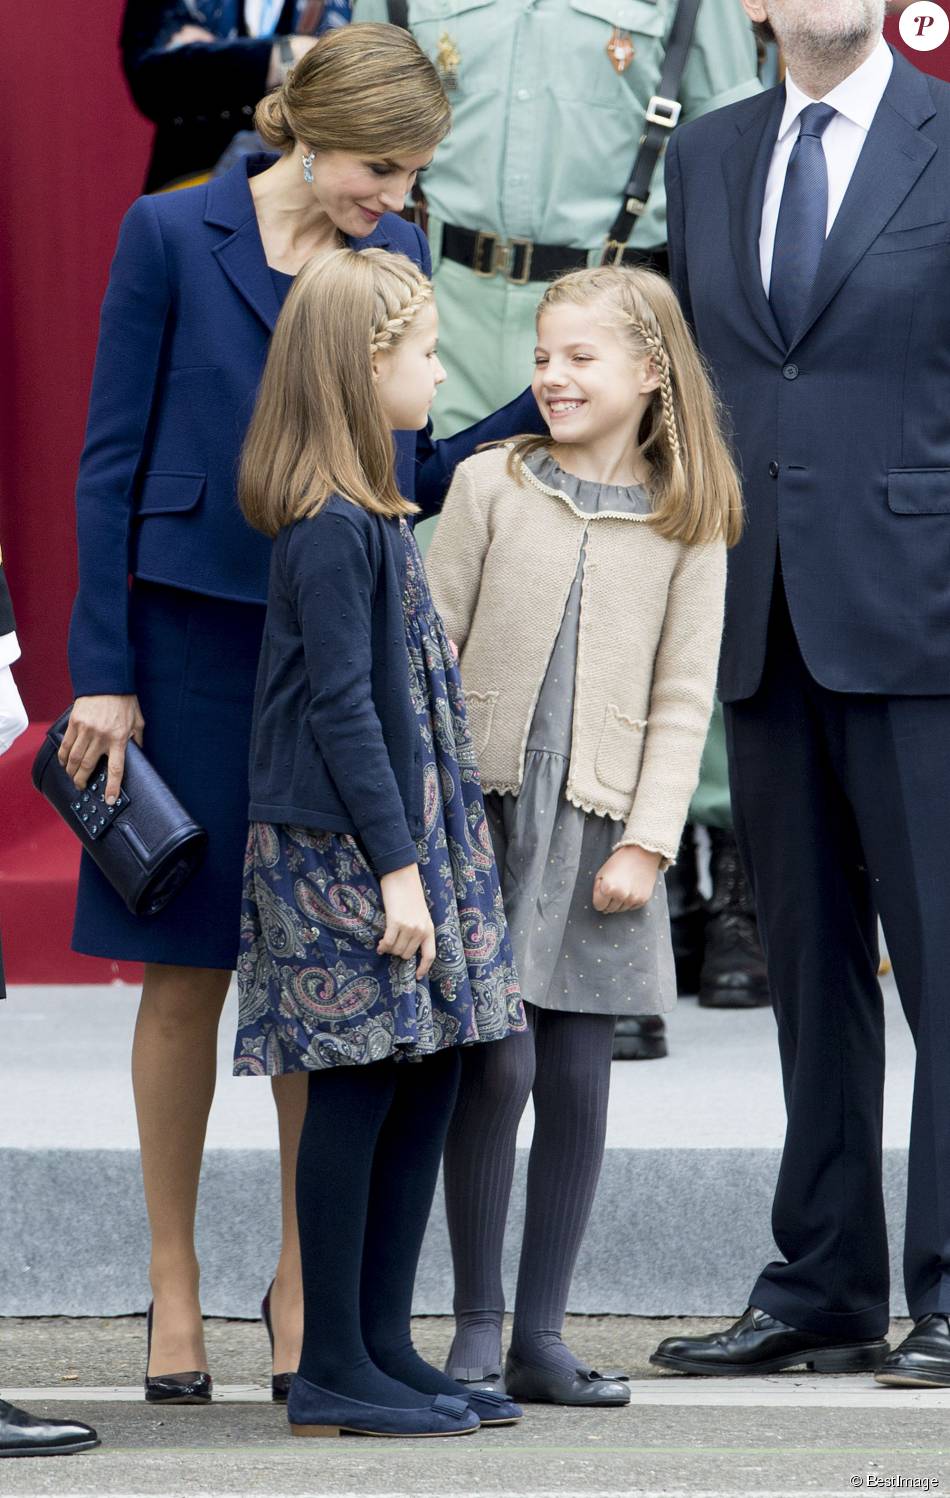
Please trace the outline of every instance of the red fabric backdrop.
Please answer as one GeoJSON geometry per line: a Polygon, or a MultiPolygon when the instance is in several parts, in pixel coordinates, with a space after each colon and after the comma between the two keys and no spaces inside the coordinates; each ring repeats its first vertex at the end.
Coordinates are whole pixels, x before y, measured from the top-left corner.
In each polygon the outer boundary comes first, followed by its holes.
{"type": "MultiPolygon", "coordinates": [[[[938,48],[928,52],[916,51],[905,44],[900,36],[898,16],[890,16],[885,23],[885,36],[889,43],[902,52],[905,57],[921,70],[946,81],[950,81],[950,38],[938,48]]],[[[944,9],[949,8],[945,2],[944,9]]]]}
{"type": "Polygon", "coordinates": [[[73,491],[95,345],[98,312],[120,219],[144,180],[151,128],[133,109],[121,72],[117,43],[123,0],[95,0],[95,4],[51,4],[38,8],[13,0],[0,0],[0,34],[3,38],[3,77],[0,89],[0,140],[3,152],[0,193],[0,538],[24,656],[15,674],[33,719],[53,718],[70,699],[65,650],[69,612],[75,585],[73,491]]]}

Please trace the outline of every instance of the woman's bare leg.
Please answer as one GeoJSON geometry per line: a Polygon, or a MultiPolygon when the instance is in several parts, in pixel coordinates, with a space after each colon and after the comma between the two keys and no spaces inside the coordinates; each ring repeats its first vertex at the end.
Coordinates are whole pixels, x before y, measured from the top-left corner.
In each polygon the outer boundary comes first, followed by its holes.
{"type": "Polygon", "coordinates": [[[132,1075],[139,1134],[144,1188],[152,1242],[150,1277],[155,1307],[152,1351],[149,1369],[151,1375],[207,1369],[199,1296],[199,1268],[193,1242],[200,1169],[209,1113],[215,1086],[218,1025],[230,978],[228,971],[147,963],[132,1052],[132,1075]]]}
{"type": "Polygon", "coordinates": [[[272,1077],[272,1088],[277,1111],[280,1146],[282,1222],[281,1248],[271,1300],[271,1313],[275,1339],[273,1371],[277,1373],[295,1372],[299,1363],[303,1332],[303,1304],[300,1253],[296,1206],[296,1175],[299,1141],[307,1106],[308,1072],[298,1072],[272,1077]]]}

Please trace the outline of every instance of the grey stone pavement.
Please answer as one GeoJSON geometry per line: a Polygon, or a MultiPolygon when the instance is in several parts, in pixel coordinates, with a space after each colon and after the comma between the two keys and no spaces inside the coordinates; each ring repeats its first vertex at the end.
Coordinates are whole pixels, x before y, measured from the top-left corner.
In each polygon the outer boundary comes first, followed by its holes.
{"type": "MultiPolygon", "coordinates": [[[[950,1492],[950,1391],[886,1391],[867,1377],[817,1378],[802,1371],[767,1379],[699,1380],[658,1373],[647,1358],[663,1335],[724,1326],[711,1312],[735,1312],[767,1246],[768,1201],[784,1125],[772,1017],[767,1011],[716,1015],[687,1000],[670,1020],[671,1057],[660,1064],[614,1066],[605,1178],[589,1236],[592,1256],[576,1277],[574,1308],[646,1313],[568,1317],[567,1339],[593,1366],[627,1367],[632,1378],[630,1407],[588,1412],[532,1405],[522,1425],[447,1441],[292,1440],[283,1410],[269,1403],[267,1339],[259,1321],[209,1318],[206,1338],[218,1396],[211,1408],[155,1408],[143,1402],[144,1316],[0,1316],[0,1389],[38,1413],[91,1420],[104,1440],[99,1451],[71,1458],[0,1462],[0,1494],[292,1495],[352,1498],[548,1498],[790,1498],[799,1494],[950,1492]],[[717,1293],[716,1304],[688,1304],[685,1292],[705,1276],[717,1293]],[[647,1248],[656,1273],[627,1285],[647,1248]],[[709,1312],[703,1321],[656,1316],[665,1309],[709,1312]]],[[[107,989],[16,989],[0,1011],[0,1135],[9,1168],[0,1206],[0,1310],[118,1310],[145,1305],[143,1225],[127,1222],[129,1185],[115,1172],[136,1141],[126,1066],[135,995],[119,986],[107,989]],[[45,1199],[31,1212],[26,1170],[49,1187],[60,1155],[71,1181],[78,1162],[89,1161],[81,1192],[58,1204],[45,1199]],[[90,1292],[120,1264],[131,1277],[118,1306],[94,1305],[90,1292]],[[17,1303],[48,1259],[55,1262],[47,1307],[17,1303]]],[[[220,1080],[208,1145],[255,1174],[257,1193],[273,1163],[273,1114],[268,1090],[227,1076],[233,1015],[222,1024],[220,1080]]],[[[906,1137],[913,1053],[891,983],[885,984],[889,1066],[884,1138],[898,1163],[906,1137]]],[[[210,1308],[233,1317],[251,1311],[274,1249],[263,1239],[240,1252],[247,1284],[211,1290],[217,1255],[205,1254],[210,1308]]],[[[448,1318],[433,1314],[416,1320],[417,1346],[440,1364],[451,1336],[448,1318]]],[[[446,1309],[445,1246],[436,1234],[421,1309],[446,1309]]],[[[895,1177],[892,1222],[897,1301],[901,1188],[895,1177]]],[[[207,1192],[203,1214],[223,1210],[207,1192]]],[[[233,1171],[223,1177],[228,1208],[233,1171]]]]}
{"type": "MultiPolygon", "coordinates": [[[[55,1416],[89,1419],[104,1439],[99,1451],[70,1458],[0,1462],[0,1494],[309,1495],[313,1498],[408,1498],[412,1495],[482,1498],[588,1498],[786,1498],[799,1494],[950,1491],[950,1391],[886,1391],[864,1377],[816,1378],[799,1372],[767,1379],[697,1380],[658,1373],[646,1360],[659,1338],[681,1329],[707,1330],[724,1323],[613,1317],[570,1317],[567,1336],[590,1360],[630,1369],[633,1401],[626,1409],[587,1412],[531,1405],[521,1427],[484,1431],[452,1441],[304,1440],[290,1438],[284,1411],[267,1401],[268,1362],[264,1331],[258,1322],[213,1320],[206,1323],[209,1356],[221,1397],[209,1408],[154,1408],[139,1395],[144,1347],[144,1318],[0,1320],[0,1357],[5,1395],[55,1416]]],[[[434,1361],[443,1357],[449,1338],[448,1318],[432,1317],[416,1321],[416,1344],[434,1361]]]]}

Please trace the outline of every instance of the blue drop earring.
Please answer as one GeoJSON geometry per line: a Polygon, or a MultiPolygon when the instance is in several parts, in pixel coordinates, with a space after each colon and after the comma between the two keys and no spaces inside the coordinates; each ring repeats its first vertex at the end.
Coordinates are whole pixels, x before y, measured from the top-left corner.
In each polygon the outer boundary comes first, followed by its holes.
{"type": "Polygon", "coordinates": [[[313,176],[312,167],[315,155],[316,154],[312,151],[302,156],[304,181],[310,186],[313,182],[313,176]]]}

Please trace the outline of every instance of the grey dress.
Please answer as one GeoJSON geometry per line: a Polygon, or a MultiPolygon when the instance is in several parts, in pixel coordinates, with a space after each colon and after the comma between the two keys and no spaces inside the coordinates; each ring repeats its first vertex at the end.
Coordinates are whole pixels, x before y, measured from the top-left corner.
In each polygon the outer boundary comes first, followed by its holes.
{"type": "MultiPolygon", "coordinates": [[[[543,1009],[620,1015],[665,1013],[675,1005],[676,985],[664,880],[659,876],[651,900],[640,910],[601,916],[592,905],[594,878],[622,835],[623,824],[573,806],[564,796],[569,764],[584,554],[583,550],[527,738],[523,783],[518,795],[490,793],[485,799],[523,1000],[543,1009]]],[[[577,508],[592,513],[605,509],[644,513],[649,503],[643,488],[595,484],[565,473],[548,454],[540,452],[526,461],[539,481],[566,494],[577,508]]]]}

